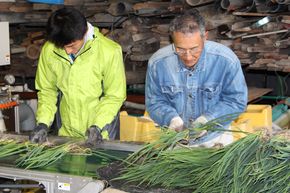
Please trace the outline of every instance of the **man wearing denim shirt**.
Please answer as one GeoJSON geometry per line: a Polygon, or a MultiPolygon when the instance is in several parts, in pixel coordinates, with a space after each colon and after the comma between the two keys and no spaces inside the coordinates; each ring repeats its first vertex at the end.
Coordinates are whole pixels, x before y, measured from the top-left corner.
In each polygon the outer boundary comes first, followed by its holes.
{"type": "MultiPolygon", "coordinates": [[[[245,110],[247,103],[247,88],[240,62],[236,55],[227,47],[218,43],[207,40],[207,33],[205,29],[205,22],[197,10],[193,9],[187,11],[182,15],[177,16],[171,23],[169,29],[174,43],[157,51],[149,60],[146,79],[146,107],[149,114],[152,119],[161,126],[166,126],[178,132],[185,128],[189,128],[198,123],[204,124],[211,120],[231,114],[237,114],[241,113],[245,110]]],[[[231,143],[233,138],[229,132],[209,132],[196,143],[210,147],[218,143],[225,145],[231,143]]],[[[223,126],[229,129],[229,122],[223,126]]]]}

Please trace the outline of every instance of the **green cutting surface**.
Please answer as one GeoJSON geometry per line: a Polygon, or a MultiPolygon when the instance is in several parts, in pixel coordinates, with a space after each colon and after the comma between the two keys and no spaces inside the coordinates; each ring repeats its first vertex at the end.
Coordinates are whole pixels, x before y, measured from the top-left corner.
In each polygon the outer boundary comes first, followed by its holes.
{"type": "MultiPolygon", "coordinates": [[[[123,160],[128,156],[129,152],[110,150],[98,150],[103,154],[101,155],[67,155],[59,160],[44,168],[30,169],[28,170],[33,170],[65,174],[82,176],[93,177],[98,178],[99,177],[96,171],[100,168],[106,166],[111,163],[118,160],[123,160]]],[[[19,168],[20,167],[16,167],[15,160],[20,156],[9,156],[11,157],[0,158],[0,166],[19,168]]]]}

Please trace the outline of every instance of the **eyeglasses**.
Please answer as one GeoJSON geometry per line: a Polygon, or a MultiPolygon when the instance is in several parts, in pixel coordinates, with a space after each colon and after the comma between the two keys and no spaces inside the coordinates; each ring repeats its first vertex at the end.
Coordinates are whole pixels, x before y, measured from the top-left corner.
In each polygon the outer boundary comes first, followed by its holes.
{"type": "Polygon", "coordinates": [[[173,49],[176,54],[181,56],[185,56],[186,54],[193,55],[199,50],[199,47],[189,48],[191,49],[176,48],[174,44],[171,45],[173,45],[173,49]]]}

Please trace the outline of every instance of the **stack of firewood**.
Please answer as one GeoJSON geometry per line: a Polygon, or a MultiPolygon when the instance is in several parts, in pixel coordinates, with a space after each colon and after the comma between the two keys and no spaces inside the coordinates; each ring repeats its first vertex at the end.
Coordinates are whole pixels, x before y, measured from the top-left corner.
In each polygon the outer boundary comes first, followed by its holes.
{"type": "MultiPolygon", "coordinates": [[[[13,54],[25,53],[25,57],[37,63],[39,52],[44,41],[44,37],[45,25],[48,18],[53,11],[64,6],[72,6],[82,11],[90,23],[100,28],[101,32],[121,45],[124,53],[124,59],[128,76],[132,72],[132,82],[140,83],[144,82],[147,62],[153,53],[163,46],[170,44],[170,38],[168,30],[171,19],[176,15],[191,7],[198,8],[207,21],[206,26],[209,31],[209,40],[218,41],[232,48],[241,60],[242,65],[246,65],[253,69],[259,69],[276,70],[289,72],[289,36],[290,21],[289,10],[279,9],[275,13],[263,12],[259,9],[267,3],[257,0],[245,0],[241,1],[237,0],[230,1],[226,0],[219,1],[213,0],[162,0],[143,1],[137,0],[110,0],[106,1],[98,0],[64,0],[63,5],[55,4],[37,3],[37,0],[33,0],[33,3],[23,0],[16,0],[13,2],[0,2],[0,21],[8,21],[13,26],[10,31],[12,61],[14,57],[13,54]],[[31,29],[24,37],[22,41],[13,41],[13,37],[18,39],[21,37],[13,34],[14,28],[20,24],[26,30],[31,29]],[[263,19],[270,19],[264,24],[263,19]]],[[[286,8],[287,1],[273,1],[273,6],[283,3],[280,7],[286,8]]],[[[25,60],[18,60],[22,62],[25,60]]]]}
{"type": "Polygon", "coordinates": [[[230,31],[226,33],[231,41],[225,40],[221,40],[221,42],[227,44],[234,49],[235,52],[240,59],[242,64],[249,65],[249,69],[263,69],[271,71],[279,71],[290,72],[290,58],[289,54],[290,40],[290,33],[289,29],[290,25],[290,16],[284,15],[278,15],[280,16],[265,17],[261,17],[258,19],[253,20],[249,19],[246,21],[237,22],[232,25],[230,31]],[[265,23],[262,23],[264,19],[265,23]]]}

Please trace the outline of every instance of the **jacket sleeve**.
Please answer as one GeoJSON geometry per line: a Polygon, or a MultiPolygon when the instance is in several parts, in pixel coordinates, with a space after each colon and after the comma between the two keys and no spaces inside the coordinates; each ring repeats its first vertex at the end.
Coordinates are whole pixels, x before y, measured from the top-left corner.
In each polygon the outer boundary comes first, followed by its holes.
{"type": "MultiPolygon", "coordinates": [[[[224,117],[230,114],[231,120],[238,116],[241,113],[245,111],[247,105],[248,95],[248,90],[240,63],[237,58],[235,63],[231,64],[227,71],[225,75],[225,80],[222,86],[222,89],[220,99],[217,103],[217,104],[212,106],[208,111],[204,113],[204,116],[209,120],[224,117]]],[[[226,120],[225,124],[229,123],[226,120]]]]}
{"type": "Polygon", "coordinates": [[[123,61],[121,46],[117,46],[113,51],[106,63],[104,64],[103,77],[103,95],[100,99],[100,102],[97,107],[96,110],[95,124],[100,128],[103,128],[106,124],[110,124],[114,118],[117,114],[126,98],[126,82],[124,66],[123,61]]]}
{"type": "Polygon", "coordinates": [[[169,105],[170,103],[166,97],[162,92],[161,87],[159,83],[157,71],[157,65],[149,61],[146,77],[145,96],[146,102],[146,109],[148,112],[150,116],[155,122],[161,126],[169,126],[171,120],[175,117],[179,116],[176,110],[176,109],[169,105]]]}
{"type": "Polygon", "coordinates": [[[56,105],[57,99],[57,93],[58,95],[56,84],[56,78],[50,66],[49,59],[49,53],[46,49],[46,46],[43,46],[43,47],[39,60],[37,69],[35,82],[36,88],[38,91],[37,96],[38,94],[38,103],[36,117],[37,123],[43,123],[49,126],[50,126],[54,118],[55,113],[57,109],[56,105]]]}

